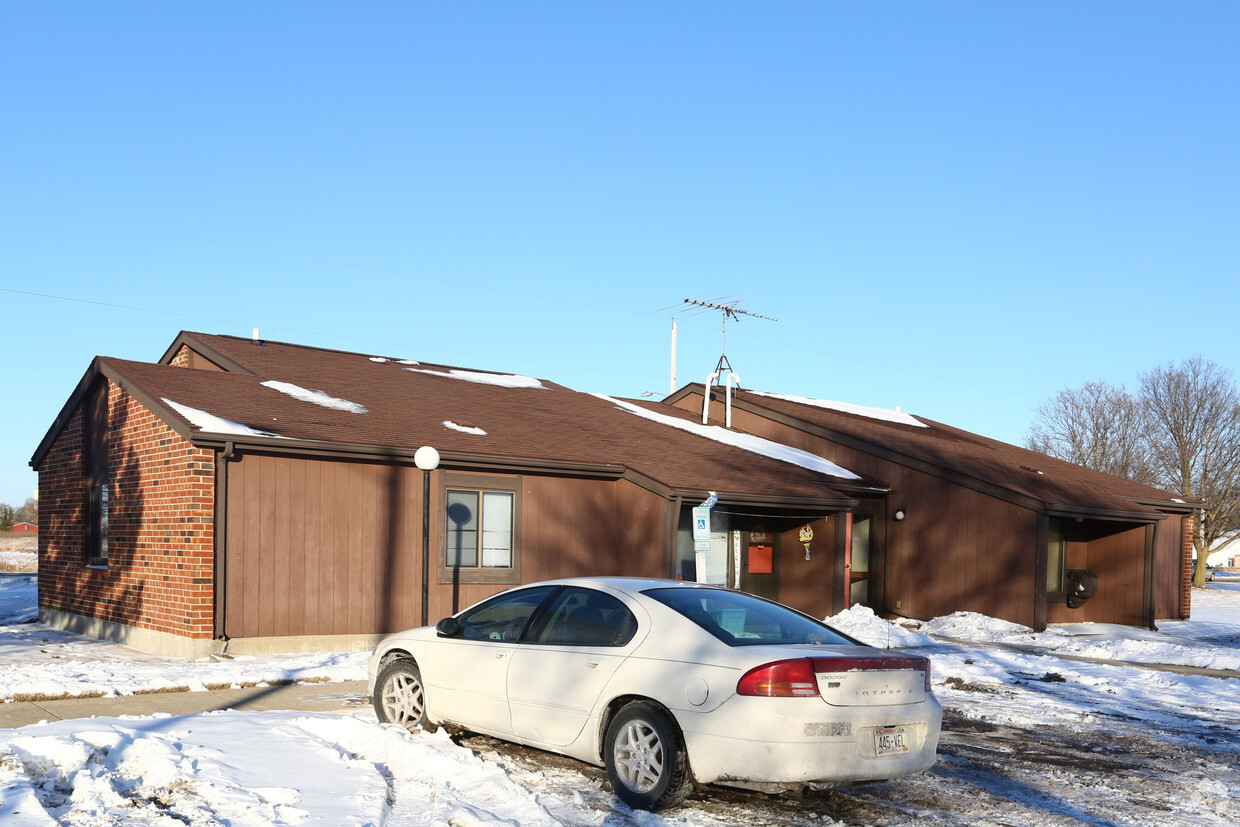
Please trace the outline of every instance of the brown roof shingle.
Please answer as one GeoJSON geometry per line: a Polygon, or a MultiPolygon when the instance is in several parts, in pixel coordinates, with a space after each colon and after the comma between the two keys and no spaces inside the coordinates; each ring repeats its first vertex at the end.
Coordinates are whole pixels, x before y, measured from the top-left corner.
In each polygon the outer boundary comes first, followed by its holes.
{"type": "Polygon", "coordinates": [[[1187,511],[1195,504],[1173,494],[917,416],[926,428],[818,406],[778,396],[738,391],[733,404],[776,414],[780,420],[903,464],[933,467],[943,474],[977,482],[1037,501],[1051,510],[1071,511],[1077,509],[1115,514],[1154,515],[1161,511],[1187,511]]]}
{"type": "MultiPolygon", "coordinates": [[[[421,445],[434,445],[446,462],[621,476],[625,472],[687,497],[715,489],[723,502],[783,502],[835,508],[850,505],[849,490],[885,487],[881,480],[836,477],[679,430],[620,409],[615,402],[540,379],[534,387],[509,387],[442,375],[458,369],[440,365],[412,364],[389,358],[268,341],[184,332],[164,358],[169,362],[183,344],[226,370],[203,370],[99,357],[95,365],[181,432],[199,443],[230,441],[262,445],[265,450],[387,454],[407,459],[421,445]],[[194,426],[175,406],[192,408],[254,430],[254,434],[217,435],[194,426]],[[328,407],[291,396],[264,383],[285,383],[355,405],[352,411],[328,407]]],[[[693,417],[657,404],[630,403],[688,421],[693,417]]],[[[506,375],[475,371],[476,376],[503,379],[506,375]]]]}

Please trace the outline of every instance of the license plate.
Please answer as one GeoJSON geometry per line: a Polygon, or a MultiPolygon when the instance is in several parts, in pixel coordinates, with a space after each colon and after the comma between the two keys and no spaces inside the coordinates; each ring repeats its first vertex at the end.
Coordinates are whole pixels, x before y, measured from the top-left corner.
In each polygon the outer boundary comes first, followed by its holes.
{"type": "Polygon", "coordinates": [[[881,756],[893,754],[902,754],[910,751],[906,726],[896,726],[876,729],[874,733],[876,755],[881,756]]]}

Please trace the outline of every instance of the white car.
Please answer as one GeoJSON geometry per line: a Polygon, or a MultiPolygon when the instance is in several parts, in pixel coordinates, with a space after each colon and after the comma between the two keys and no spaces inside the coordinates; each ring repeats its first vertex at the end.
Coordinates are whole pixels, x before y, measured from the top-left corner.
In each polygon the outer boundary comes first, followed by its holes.
{"type": "Polygon", "coordinates": [[[927,769],[935,763],[942,712],[930,689],[930,660],[871,648],[802,613],[739,591],[672,580],[601,578],[548,581],[504,591],[431,627],[413,629],[384,638],[369,660],[369,688],[378,719],[412,728],[444,724],[567,755],[605,768],[614,792],[633,808],[654,810],[678,804],[698,782],[774,791],[896,777],[927,769]]]}

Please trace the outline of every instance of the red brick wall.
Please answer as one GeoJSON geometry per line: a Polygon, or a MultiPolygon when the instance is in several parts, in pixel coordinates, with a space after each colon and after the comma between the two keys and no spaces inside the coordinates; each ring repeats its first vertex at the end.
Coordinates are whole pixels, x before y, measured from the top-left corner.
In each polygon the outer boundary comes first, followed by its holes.
{"type": "Polygon", "coordinates": [[[109,382],[107,443],[109,460],[110,534],[107,568],[85,567],[84,411],[79,406],[40,466],[39,608],[52,609],[83,616],[191,638],[210,638],[213,633],[214,457],[211,451],[194,448],[116,385],[109,382]]]}

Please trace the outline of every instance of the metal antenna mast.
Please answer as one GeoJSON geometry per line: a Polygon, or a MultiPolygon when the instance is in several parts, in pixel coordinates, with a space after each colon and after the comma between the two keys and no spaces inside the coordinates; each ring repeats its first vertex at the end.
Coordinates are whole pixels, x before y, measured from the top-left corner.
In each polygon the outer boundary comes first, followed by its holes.
{"type": "Polygon", "coordinates": [[[691,299],[684,299],[685,303],[710,309],[721,311],[721,329],[722,345],[721,356],[715,370],[715,383],[719,383],[721,377],[732,373],[733,369],[726,355],[726,324],[729,317],[738,322],[740,321],[740,316],[748,316],[773,321],[779,321],[772,317],[739,309],[740,300],[724,304],[720,303],[714,303],[691,299]]]}

